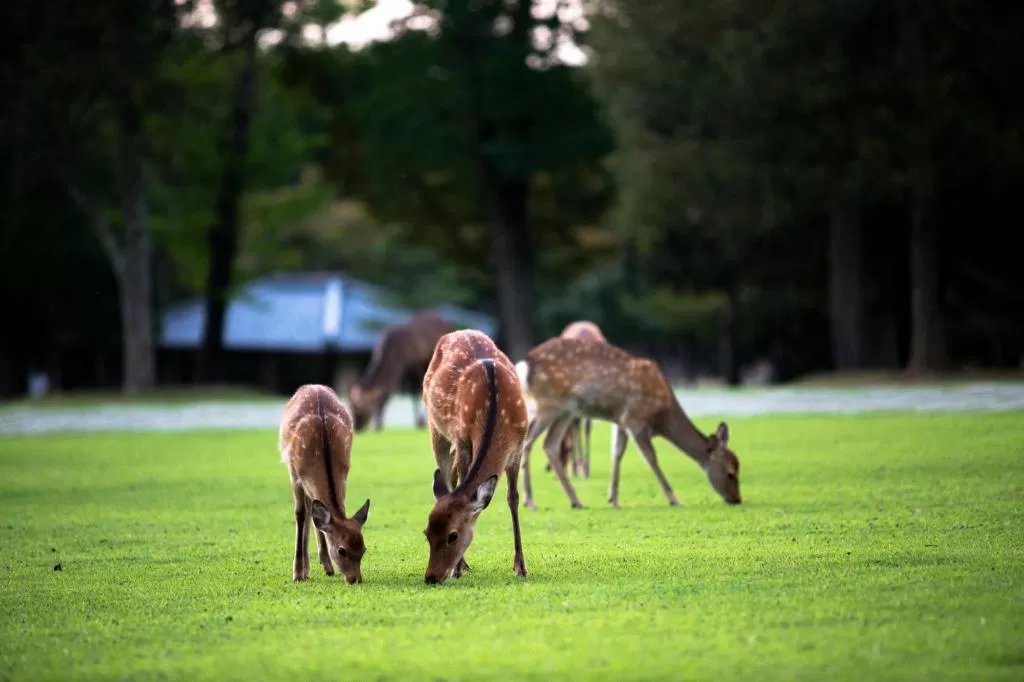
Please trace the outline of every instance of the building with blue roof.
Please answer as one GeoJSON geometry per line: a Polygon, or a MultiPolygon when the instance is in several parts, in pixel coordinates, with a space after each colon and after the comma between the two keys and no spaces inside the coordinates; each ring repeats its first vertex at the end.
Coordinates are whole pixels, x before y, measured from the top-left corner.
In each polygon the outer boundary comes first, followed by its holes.
{"type": "MultiPolygon", "coordinates": [[[[224,336],[225,363],[224,376],[231,383],[257,385],[287,394],[303,382],[332,383],[338,390],[362,370],[384,329],[404,321],[416,311],[392,304],[384,288],[339,274],[329,273],[278,274],[252,281],[242,286],[229,302],[226,313],[224,336]]],[[[205,313],[204,302],[199,298],[171,306],[162,313],[159,341],[161,382],[173,383],[190,382],[195,355],[201,344],[205,313]]],[[[495,317],[454,306],[433,307],[458,327],[477,328],[493,337],[499,326],[495,317]]]]}

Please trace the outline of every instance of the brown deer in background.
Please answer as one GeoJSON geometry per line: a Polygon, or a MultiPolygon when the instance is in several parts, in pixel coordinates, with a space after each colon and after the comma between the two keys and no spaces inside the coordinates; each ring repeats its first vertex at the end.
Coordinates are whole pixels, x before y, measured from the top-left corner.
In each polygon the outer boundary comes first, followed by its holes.
{"type": "Polygon", "coordinates": [[[691,457],[705,472],[712,487],[728,504],[740,504],[739,460],[728,446],[729,430],[723,421],[712,436],[704,436],[687,416],[669,384],[654,361],[633,356],[616,346],[555,337],[532,349],[525,360],[525,381],[536,405],[536,411],[527,435],[523,458],[525,505],[535,510],[529,474],[529,455],[532,444],[542,432],[549,431],[542,447],[574,509],[582,506],[558,456],[565,431],[574,418],[587,417],[609,421],[617,425],[608,502],[617,508],[621,460],[630,435],[653,471],[670,505],[679,505],[678,500],[658,464],[651,438],[661,436],[691,457]]]}
{"type": "Polygon", "coordinates": [[[361,377],[349,387],[348,394],[356,432],[362,431],[372,418],[377,430],[381,430],[384,409],[391,396],[405,378],[413,394],[413,411],[416,428],[424,428],[425,420],[421,412],[422,404],[420,393],[423,378],[438,339],[456,328],[433,310],[415,314],[405,322],[387,329],[374,347],[370,362],[361,377]]]}
{"type": "MultiPolygon", "coordinates": [[[[586,478],[590,478],[590,451],[592,422],[590,418],[579,419],[575,418],[570,422],[560,448],[560,458],[564,469],[571,460],[571,469],[573,476],[581,474],[586,478]],[[585,436],[585,441],[581,436],[585,436]]],[[[560,338],[573,339],[605,343],[606,339],[596,324],[589,321],[576,321],[567,325],[560,335],[560,338]]],[[[550,472],[550,464],[546,464],[545,470],[550,472]]]]}
{"type": "Polygon", "coordinates": [[[433,492],[436,501],[424,533],[429,545],[429,558],[425,576],[426,584],[439,584],[451,577],[459,578],[470,568],[463,557],[472,540],[476,521],[492,499],[501,473],[505,473],[508,487],[507,500],[512,519],[514,546],[514,571],[517,576],[526,576],[518,513],[518,483],[520,462],[528,424],[527,409],[515,371],[511,363],[487,335],[475,330],[461,330],[446,335],[438,342],[424,380],[423,394],[427,409],[433,451],[437,467],[434,473],[433,492]]]}
{"type": "Polygon", "coordinates": [[[286,405],[279,430],[279,447],[283,461],[288,467],[293,492],[296,529],[293,581],[307,580],[310,571],[308,543],[310,519],[315,524],[319,558],[326,574],[332,576],[336,565],[348,583],[362,582],[361,562],[365,549],[362,530],[368,516],[370,499],[350,518],[345,515],[346,480],[349,472],[352,438],[351,417],[332,389],[321,385],[304,385],[299,388],[286,405]]]}

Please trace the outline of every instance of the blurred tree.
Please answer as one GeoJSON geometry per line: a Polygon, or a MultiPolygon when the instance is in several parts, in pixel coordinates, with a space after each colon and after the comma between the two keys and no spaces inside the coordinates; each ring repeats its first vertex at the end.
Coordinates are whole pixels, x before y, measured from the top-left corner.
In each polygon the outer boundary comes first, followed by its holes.
{"type": "MultiPolygon", "coordinates": [[[[991,141],[1014,139],[996,104],[1020,107],[993,95],[993,67],[1006,79],[1020,63],[1021,51],[1011,48],[1022,10],[949,0],[918,8],[869,0],[810,7],[804,3],[722,2],[700,5],[625,1],[597,4],[592,41],[598,56],[591,73],[622,143],[612,163],[622,190],[613,220],[645,265],[632,270],[642,272],[671,253],[698,254],[705,264],[695,263],[685,276],[695,288],[728,289],[727,280],[740,276],[734,292],[765,278],[764,241],[789,241],[783,234],[769,235],[775,225],[790,231],[813,215],[828,218],[830,309],[834,363],[841,368],[860,368],[882,356],[867,351],[872,339],[895,336],[891,289],[866,276],[866,254],[882,233],[867,235],[861,217],[871,208],[901,203],[910,217],[911,368],[940,369],[946,364],[940,262],[939,205],[951,202],[935,190],[955,168],[984,169],[1014,145],[996,151],[991,141]],[[663,248],[670,232],[682,232],[673,250],[663,248]]],[[[796,245],[798,252],[787,257],[786,266],[821,257],[816,251],[796,245]]]]}
{"type": "Polygon", "coordinates": [[[178,11],[188,5],[170,0],[150,0],[140,3],[106,0],[101,7],[71,2],[46,3],[16,3],[11,15],[21,27],[19,65],[34,77],[24,79],[10,92],[18,104],[17,140],[10,140],[30,162],[30,181],[55,180],[85,218],[104,249],[115,277],[120,303],[124,390],[132,392],[151,387],[155,381],[152,304],[150,215],[147,196],[149,143],[145,117],[162,84],[156,75],[160,61],[178,29],[178,11]]]}
{"type": "Polygon", "coordinates": [[[240,230],[240,208],[245,186],[251,127],[257,97],[258,39],[262,32],[277,26],[282,12],[282,0],[216,0],[214,4],[219,22],[219,44],[222,51],[234,62],[235,78],[231,92],[231,108],[220,143],[221,167],[216,200],[215,216],[207,234],[208,264],[206,290],[205,320],[202,344],[197,360],[196,377],[201,382],[216,381],[222,362],[224,322],[240,230]]]}
{"type": "MultiPolygon", "coordinates": [[[[234,103],[222,96],[236,78],[234,56],[210,46],[203,31],[193,31],[179,39],[163,67],[170,95],[158,115],[152,117],[154,156],[161,178],[154,191],[155,232],[172,265],[169,292],[172,298],[206,292],[211,256],[207,243],[207,234],[217,215],[217,201],[223,169],[221,147],[217,145],[234,103]]],[[[295,265],[295,254],[279,248],[279,237],[311,215],[324,210],[330,199],[331,190],[311,165],[323,142],[324,111],[308,98],[282,85],[277,78],[275,51],[260,55],[261,67],[267,73],[255,97],[244,173],[246,186],[239,209],[239,241],[232,265],[232,281],[295,265]]]]}
{"type": "Polygon", "coordinates": [[[594,104],[578,75],[554,60],[555,40],[545,43],[536,37],[562,24],[557,18],[535,18],[532,3],[460,2],[421,3],[393,40],[371,46],[352,56],[341,47],[331,55],[296,57],[320,68],[294,73],[342,110],[332,131],[334,154],[351,148],[352,166],[336,174],[350,178],[351,168],[359,169],[359,176],[344,188],[366,199],[376,218],[401,230],[410,241],[480,271],[494,273],[506,344],[511,356],[523,356],[533,345],[533,298],[536,243],[566,242],[576,237],[566,226],[596,219],[609,188],[597,162],[611,146],[611,135],[595,116],[594,104]],[[328,64],[332,63],[348,70],[341,76],[328,64]],[[359,87],[341,91],[343,83],[358,83],[359,87]],[[573,209],[552,211],[560,201],[573,209]],[[595,179],[581,183],[566,178],[585,178],[588,174],[595,179]],[[359,138],[356,150],[348,141],[359,138]]]}

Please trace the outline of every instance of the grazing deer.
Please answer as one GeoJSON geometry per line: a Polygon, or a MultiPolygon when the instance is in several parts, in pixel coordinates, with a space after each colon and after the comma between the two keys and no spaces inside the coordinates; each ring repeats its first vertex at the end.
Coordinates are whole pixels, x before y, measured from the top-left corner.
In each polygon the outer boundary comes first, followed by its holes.
{"type": "MultiPolygon", "coordinates": [[[[590,450],[592,423],[590,418],[579,419],[575,418],[566,430],[566,434],[561,446],[560,458],[564,469],[571,455],[571,468],[573,476],[581,474],[586,478],[590,478],[590,450]],[[585,436],[585,440],[580,436],[585,436]]],[[[596,324],[589,321],[578,321],[568,324],[559,337],[604,343],[606,339],[596,324]]],[[[546,464],[546,471],[550,471],[550,464],[546,464]]]]}
{"type": "Polygon", "coordinates": [[[293,581],[305,581],[310,573],[308,544],[310,519],[316,530],[319,558],[327,576],[333,576],[335,565],[349,584],[362,582],[361,560],[365,551],[362,529],[367,519],[370,505],[369,498],[351,518],[345,515],[345,496],[352,440],[352,419],[347,410],[329,387],[311,384],[301,386],[286,405],[279,430],[279,446],[283,461],[288,467],[294,499],[296,534],[293,574],[293,581]]]}
{"type": "Polygon", "coordinates": [[[349,387],[348,395],[356,431],[363,431],[372,417],[376,430],[381,430],[384,409],[392,394],[406,381],[413,394],[413,411],[416,428],[424,428],[425,420],[421,413],[422,401],[419,392],[422,386],[422,380],[437,341],[442,335],[456,329],[453,325],[435,312],[427,311],[413,315],[405,322],[387,329],[374,347],[369,364],[360,378],[349,387]]]}
{"type": "Polygon", "coordinates": [[[475,330],[460,330],[443,336],[438,343],[424,380],[423,392],[435,461],[433,492],[436,503],[429,515],[425,535],[429,545],[429,557],[425,578],[427,584],[442,584],[450,577],[460,578],[469,568],[464,555],[471,542],[478,517],[492,500],[501,472],[505,473],[508,487],[507,500],[512,519],[514,546],[514,571],[517,576],[526,576],[518,513],[518,478],[523,445],[528,425],[528,415],[518,379],[511,363],[487,335],[475,330]]]}
{"type": "Polygon", "coordinates": [[[599,344],[573,339],[553,338],[532,349],[524,362],[526,383],[536,405],[536,412],[527,435],[523,458],[525,505],[535,510],[529,474],[529,455],[532,444],[542,432],[549,431],[542,447],[574,509],[583,507],[558,458],[558,448],[571,421],[579,416],[610,421],[617,425],[613,447],[609,503],[618,508],[618,491],[621,461],[629,436],[633,437],[641,453],[655,474],[671,506],[680,504],[658,464],[651,438],[660,435],[688,455],[704,469],[711,485],[728,504],[740,504],[739,460],[728,446],[729,430],[723,421],[712,436],[704,436],[689,419],[656,363],[650,360],[633,356],[621,349],[607,343],[599,344]]]}

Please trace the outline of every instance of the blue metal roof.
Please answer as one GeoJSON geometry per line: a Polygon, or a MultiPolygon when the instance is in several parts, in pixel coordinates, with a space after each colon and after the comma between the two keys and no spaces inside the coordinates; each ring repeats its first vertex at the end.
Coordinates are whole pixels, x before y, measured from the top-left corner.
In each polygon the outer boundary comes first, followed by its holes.
{"type": "MultiPolygon", "coordinates": [[[[274,350],[300,352],[321,352],[331,346],[340,351],[370,351],[385,327],[405,321],[413,311],[385,303],[385,289],[333,273],[309,273],[276,275],[247,283],[229,303],[226,315],[224,341],[225,348],[237,350],[274,350]]],[[[205,313],[203,301],[195,299],[172,306],[162,314],[161,347],[193,349],[200,345],[205,313]]],[[[488,315],[446,305],[434,308],[457,326],[475,328],[494,336],[498,321],[488,315]]]]}

